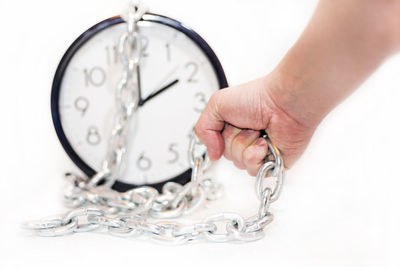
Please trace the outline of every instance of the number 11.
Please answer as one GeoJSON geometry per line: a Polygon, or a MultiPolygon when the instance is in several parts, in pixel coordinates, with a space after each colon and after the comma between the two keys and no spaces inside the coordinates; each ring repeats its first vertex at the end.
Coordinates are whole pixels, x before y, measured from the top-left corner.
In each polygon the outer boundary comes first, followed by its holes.
{"type": "Polygon", "coordinates": [[[105,48],[106,50],[106,54],[107,64],[110,65],[113,63],[116,64],[118,63],[118,50],[116,45],[111,46],[113,47],[106,46],[105,48]],[[112,60],[113,58],[114,60],[114,61],[112,60]]]}

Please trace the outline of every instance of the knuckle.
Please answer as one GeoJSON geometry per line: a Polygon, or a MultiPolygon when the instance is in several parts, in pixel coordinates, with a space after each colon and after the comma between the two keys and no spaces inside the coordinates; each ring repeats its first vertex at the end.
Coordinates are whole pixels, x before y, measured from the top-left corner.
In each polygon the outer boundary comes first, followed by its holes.
{"type": "Polygon", "coordinates": [[[226,127],[222,132],[222,136],[224,139],[228,139],[230,135],[229,127],[226,127]]]}
{"type": "Polygon", "coordinates": [[[244,165],[240,161],[234,160],[233,161],[234,165],[238,168],[242,170],[246,169],[244,165]]]}
{"type": "Polygon", "coordinates": [[[239,129],[228,124],[223,131],[222,134],[224,138],[224,139],[228,140],[233,141],[240,132],[240,129],[239,129]]]}
{"type": "Polygon", "coordinates": [[[227,160],[231,160],[231,157],[228,151],[227,150],[226,148],[223,155],[224,155],[224,156],[227,160]]]}
{"type": "Polygon", "coordinates": [[[218,102],[218,100],[220,92],[218,91],[213,94],[211,96],[209,100],[208,105],[213,106],[217,104],[218,102]]]}
{"type": "Polygon", "coordinates": [[[246,164],[247,165],[249,166],[258,162],[259,160],[256,155],[257,154],[253,152],[251,148],[250,150],[249,148],[245,150],[244,149],[243,155],[243,159],[246,164]]]}
{"type": "Polygon", "coordinates": [[[236,150],[241,148],[233,147],[232,149],[233,153],[231,153],[232,159],[236,162],[241,165],[246,165],[243,162],[242,155],[241,151],[236,150]]]}
{"type": "Polygon", "coordinates": [[[231,141],[232,151],[240,151],[241,149],[241,144],[242,144],[239,134],[237,134],[231,138],[231,141]]]}
{"type": "Polygon", "coordinates": [[[257,173],[256,169],[247,169],[247,173],[251,176],[256,176],[257,174],[257,173]]]}

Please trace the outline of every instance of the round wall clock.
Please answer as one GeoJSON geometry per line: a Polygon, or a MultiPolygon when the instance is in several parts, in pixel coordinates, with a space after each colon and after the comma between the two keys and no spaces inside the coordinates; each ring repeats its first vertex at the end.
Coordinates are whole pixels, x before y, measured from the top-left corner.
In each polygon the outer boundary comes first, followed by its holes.
{"type": "MultiPolygon", "coordinates": [[[[142,55],[139,76],[141,90],[139,104],[129,136],[130,140],[126,158],[126,167],[112,188],[122,192],[137,186],[148,185],[160,189],[168,180],[184,184],[190,180],[191,172],[187,150],[192,129],[210,96],[217,90],[228,86],[224,72],[218,59],[210,47],[199,35],[176,20],[160,15],[146,13],[138,23],[139,31],[142,37],[142,55]]],[[[90,178],[99,170],[106,153],[113,117],[113,108],[115,101],[115,87],[120,78],[123,67],[118,56],[118,38],[127,29],[124,20],[119,16],[102,21],[86,31],[75,40],[63,56],[57,68],[52,87],[51,102],[51,109],[54,126],[60,142],[70,158],[90,178]]]]}

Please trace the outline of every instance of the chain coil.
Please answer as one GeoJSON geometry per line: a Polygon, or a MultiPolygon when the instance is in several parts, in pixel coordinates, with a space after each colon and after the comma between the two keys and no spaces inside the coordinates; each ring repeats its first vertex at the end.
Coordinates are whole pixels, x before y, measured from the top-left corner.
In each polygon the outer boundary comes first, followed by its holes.
{"type": "MultiPolygon", "coordinates": [[[[157,220],[180,217],[194,210],[206,199],[214,199],[218,186],[214,181],[199,176],[195,177],[197,189],[193,195],[192,181],[183,186],[179,184],[171,182],[165,184],[161,195],[152,187],[144,186],[132,189],[123,193],[119,193],[105,186],[92,187],[83,181],[81,177],[71,174],[67,175],[70,185],[65,195],[65,200],[68,207],[76,207],[63,216],[54,218],[28,222],[23,227],[33,230],[40,236],[61,236],[73,233],[96,231],[103,232],[122,237],[141,237],[168,243],[179,244],[203,239],[214,242],[240,241],[245,242],[261,239],[264,235],[264,228],[273,220],[273,216],[269,211],[271,203],[278,198],[282,183],[284,171],[281,156],[275,146],[269,146],[280,160],[266,161],[259,170],[256,180],[256,189],[260,198],[260,205],[256,215],[246,219],[235,213],[222,213],[211,216],[200,222],[190,225],[186,225],[175,222],[165,222],[157,220]],[[274,188],[267,187],[263,188],[261,184],[267,173],[272,174],[276,173],[277,177],[268,177],[276,179],[276,184],[274,188]]],[[[196,162],[202,162],[197,157],[196,162]]]]}

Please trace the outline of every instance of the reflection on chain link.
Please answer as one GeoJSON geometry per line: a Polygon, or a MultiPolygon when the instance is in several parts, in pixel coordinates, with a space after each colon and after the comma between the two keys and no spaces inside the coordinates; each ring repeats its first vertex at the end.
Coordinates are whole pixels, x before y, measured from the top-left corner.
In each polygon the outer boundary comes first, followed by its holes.
{"type": "Polygon", "coordinates": [[[194,210],[207,200],[216,200],[221,194],[221,185],[210,179],[203,176],[210,163],[205,146],[198,139],[193,132],[188,151],[189,162],[192,169],[191,181],[184,185],[172,182],[166,183],[163,188],[161,194],[154,188],[146,186],[135,188],[123,193],[118,193],[110,188],[120,171],[120,166],[126,151],[126,139],[129,122],[138,106],[139,96],[136,67],[140,64],[142,50],[141,37],[138,31],[137,23],[145,12],[143,8],[135,5],[131,5],[127,19],[128,31],[121,36],[119,48],[120,60],[124,66],[124,72],[116,93],[117,113],[111,135],[108,154],[103,163],[103,168],[92,178],[81,177],[70,173],[65,174],[68,185],[64,195],[65,205],[73,209],[64,215],[48,219],[26,222],[23,227],[34,231],[41,236],[61,236],[74,233],[97,231],[123,237],[146,237],[156,241],[172,244],[179,244],[203,239],[215,242],[242,241],[246,242],[261,239],[264,235],[264,228],[272,221],[273,217],[269,210],[270,204],[278,198],[284,178],[284,168],[283,161],[278,149],[267,139],[270,153],[266,158],[257,175],[256,184],[256,193],[260,200],[260,204],[257,215],[246,219],[235,213],[221,213],[211,216],[200,222],[188,225],[162,220],[184,216],[194,210]],[[275,188],[263,187],[263,182],[266,175],[276,179],[275,188]]]}

